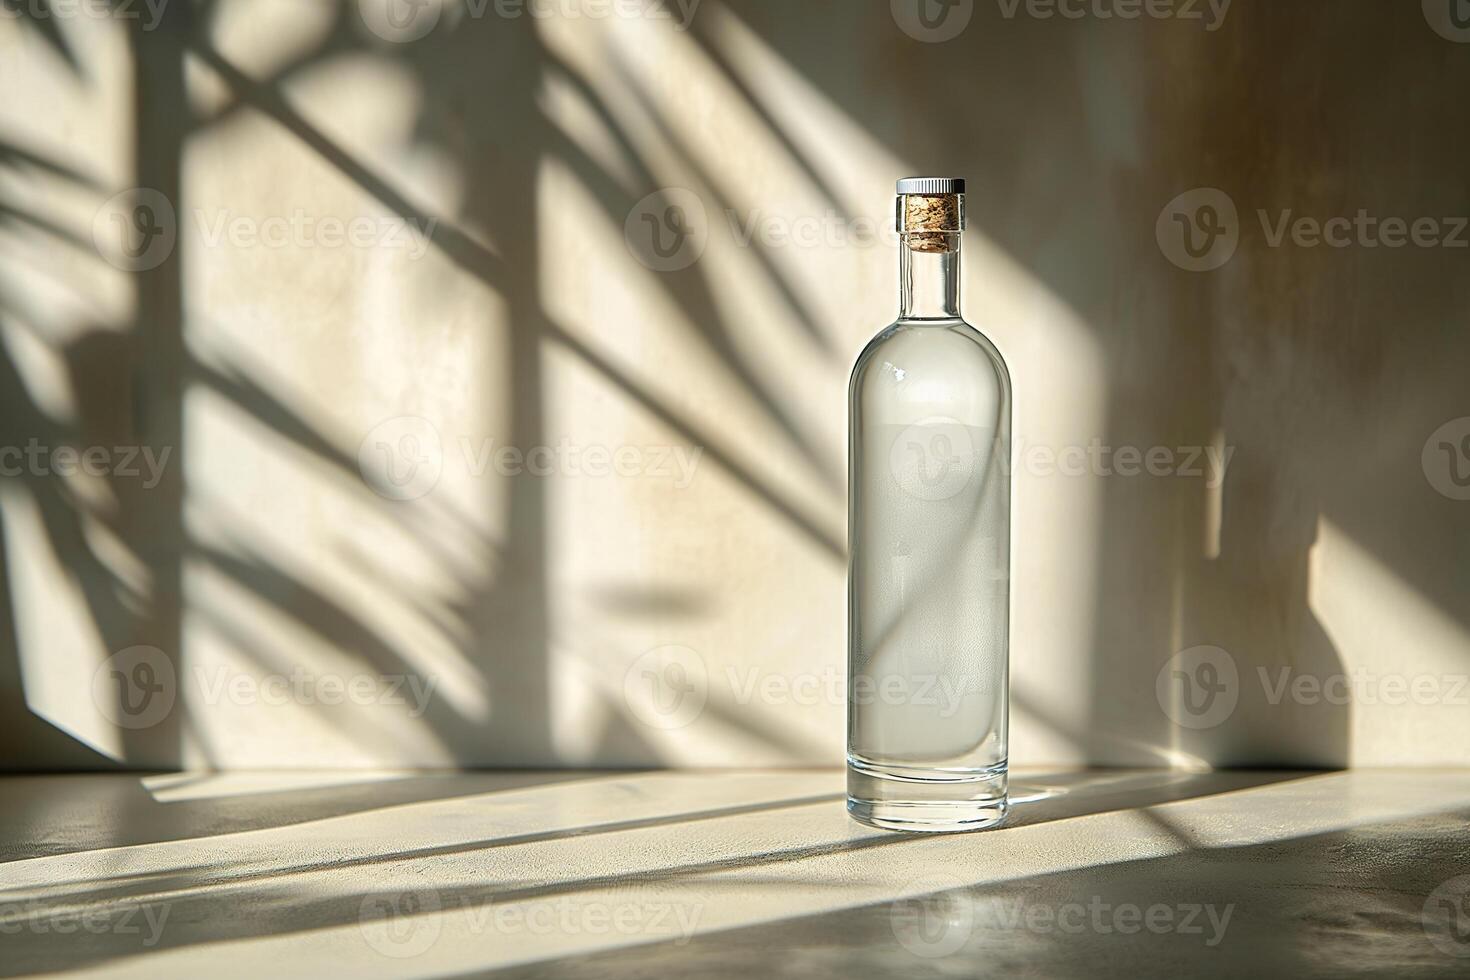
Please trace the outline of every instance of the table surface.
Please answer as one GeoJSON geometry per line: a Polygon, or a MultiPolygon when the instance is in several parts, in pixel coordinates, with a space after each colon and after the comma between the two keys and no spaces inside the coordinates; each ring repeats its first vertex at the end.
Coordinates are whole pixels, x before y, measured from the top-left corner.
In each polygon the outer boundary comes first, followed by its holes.
{"type": "Polygon", "coordinates": [[[872,830],[846,818],[840,770],[715,772],[279,773],[7,776],[0,785],[0,976],[66,971],[145,976],[461,976],[497,971],[530,978],[797,975],[806,977],[1145,976],[1468,976],[1470,961],[1470,771],[1222,772],[1070,771],[1012,773],[1014,815],[1002,828],[970,834],[917,836],[872,830]]]}

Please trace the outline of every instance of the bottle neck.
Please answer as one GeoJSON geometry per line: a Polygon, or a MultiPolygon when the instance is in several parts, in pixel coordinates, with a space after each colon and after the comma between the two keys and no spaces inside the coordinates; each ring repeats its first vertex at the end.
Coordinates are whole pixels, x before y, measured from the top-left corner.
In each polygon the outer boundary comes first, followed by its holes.
{"type": "Polygon", "coordinates": [[[930,239],[942,239],[942,250],[926,251],[915,250],[905,239],[899,242],[900,264],[900,319],[959,319],[960,234],[926,235],[930,239]]]}

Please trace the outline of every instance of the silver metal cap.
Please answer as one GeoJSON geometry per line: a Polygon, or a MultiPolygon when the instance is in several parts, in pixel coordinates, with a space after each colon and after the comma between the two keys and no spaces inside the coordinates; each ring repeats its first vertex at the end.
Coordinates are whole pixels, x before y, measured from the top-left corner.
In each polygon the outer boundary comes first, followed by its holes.
{"type": "Polygon", "coordinates": [[[896,191],[897,195],[923,195],[928,196],[965,193],[965,182],[964,178],[942,177],[911,177],[897,180],[896,191]]]}

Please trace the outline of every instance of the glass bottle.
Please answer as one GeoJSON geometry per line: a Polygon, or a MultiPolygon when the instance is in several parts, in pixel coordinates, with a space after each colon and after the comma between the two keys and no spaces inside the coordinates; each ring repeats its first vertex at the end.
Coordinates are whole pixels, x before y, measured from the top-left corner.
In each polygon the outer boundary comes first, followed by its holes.
{"type": "Polygon", "coordinates": [[[964,180],[952,178],[911,178],[898,181],[896,209],[900,259],[900,317],[871,340],[856,361],[850,382],[849,480],[848,810],[858,820],[890,829],[952,831],[995,826],[1007,813],[1007,763],[1011,385],[1005,362],[993,344],[959,315],[960,247],[964,216],[964,180]]]}

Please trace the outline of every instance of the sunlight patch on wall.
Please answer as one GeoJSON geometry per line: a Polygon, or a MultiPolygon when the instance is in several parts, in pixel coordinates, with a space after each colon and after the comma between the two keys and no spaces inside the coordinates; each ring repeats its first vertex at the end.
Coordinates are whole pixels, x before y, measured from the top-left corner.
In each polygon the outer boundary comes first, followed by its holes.
{"type": "MultiPolygon", "coordinates": [[[[343,12],[343,7],[332,3],[303,3],[299,0],[218,0],[210,6],[210,28],[209,41],[240,68],[257,77],[265,77],[306,60],[306,56],[320,47],[343,12]]],[[[345,5],[348,18],[353,15],[354,2],[345,5]]]]}
{"type": "Polygon", "coordinates": [[[57,557],[36,504],[29,494],[14,482],[0,480],[0,518],[5,524],[6,549],[3,555],[12,590],[10,599],[15,611],[19,662],[26,703],[30,710],[73,737],[113,759],[123,759],[122,734],[103,715],[93,699],[92,678],[108,655],[91,623],[86,600],[73,574],[57,557]]]}
{"type": "MultiPolygon", "coordinates": [[[[1397,765],[1408,759],[1422,766],[1463,766],[1470,760],[1470,633],[1327,518],[1318,518],[1316,542],[1311,551],[1310,605],[1339,654],[1352,700],[1351,764],[1358,766],[1397,765]],[[1456,730],[1461,737],[1447,737],[1447,732],[1456,730]]],[[[1340,696],[1337,689],[1324,685],[1321,696],[1340,696]]]]}

